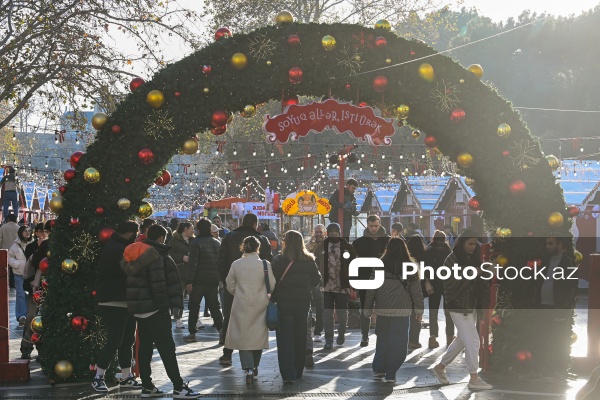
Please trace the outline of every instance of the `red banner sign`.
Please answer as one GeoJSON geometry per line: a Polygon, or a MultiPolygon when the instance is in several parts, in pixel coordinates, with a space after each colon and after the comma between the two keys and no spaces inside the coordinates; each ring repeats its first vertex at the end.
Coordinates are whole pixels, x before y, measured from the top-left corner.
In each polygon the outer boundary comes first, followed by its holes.
{"type": "Polygon", "coordinates": [[[388,119],[377,116],[372,107],[360,107],[347,103],[341,103],[333,99],[328,99],[323,102],[315,102],[304,105],[291,105],[281,114],[274,116],[266,115],[263,130],[267,135],[267,142],[272,143],[286,143],[289,139],[296,140],[307,135],[312,131],[320,133],[327,129],[332,129],[338,134],[348,132],[356,138],[362,141],[366,141],[371,145],[391,145],[391,137],[396,132],[392,119],[388,119]]]}

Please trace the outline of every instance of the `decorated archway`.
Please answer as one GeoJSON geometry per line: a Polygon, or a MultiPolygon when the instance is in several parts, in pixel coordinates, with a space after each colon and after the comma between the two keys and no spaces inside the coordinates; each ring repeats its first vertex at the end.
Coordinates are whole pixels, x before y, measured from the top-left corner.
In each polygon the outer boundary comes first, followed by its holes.
{"type": "MultiPolygon", "coordinates": [[[[223,133],[231,113],[253,114],[256,105],[272,99],[288,99],[298,95],[333,97],[345,102],[377,104],[384,114],[428,132],[424,143],[457,161],[462,174],[469,178],[477,195],[470,206],[482,211],[489,228],[499,228],[499,248],[505,247],[503,262],[524,266],[530,256],[532,241],[551,230],[569,235],[570,221],[560,187],[556,183],[551,169],[557,165],[552,157],[547,161],[517,112],[491,88],[481,82],[479,68],[465,69],[449,57],[439,54],[421,42],[404,40],[391,32],[389,24],[382,20],[374,29],[356,25],[332,24],[297,24],[279,17],[279,23],[250,33],[229,35],[223,29],[214,43],[159,72],[148,82],[133,80],[132,91],[112,115],[93,120],[98,132],[96,141],[89,146],[86,154],[72,158],[74,170],[66,173],[68,183],[52,201],[52,207],[59,214],[50,242],[50,260],[46,300],[43,306],[42,361],[44,370],[51,378],[86,379],[102,339],[98,321],[94,316],[96,271],[95,262],[101,242],[107,239],[118,222],[136,216],[147,217],[152,209],[144,201],[148,188],[158,179],[160,184],[163,168],[178,150],[190,154],[197,150],[196,134],[209,130],[216,135],[223,133]],[[58,373],[55,367],[61,359],[73,364],[74,374],[58,373]],[[83,317],[89,322],[85,328],[76,317],[83,317]]],[[[514,359],[514,346],[505,345],[494,352],[514,359]]],[[[518,342],[520,333],[514,330],[512,340],[518,342]]],[[[506,294],[515,289],[507,284],[506,294]]]]}

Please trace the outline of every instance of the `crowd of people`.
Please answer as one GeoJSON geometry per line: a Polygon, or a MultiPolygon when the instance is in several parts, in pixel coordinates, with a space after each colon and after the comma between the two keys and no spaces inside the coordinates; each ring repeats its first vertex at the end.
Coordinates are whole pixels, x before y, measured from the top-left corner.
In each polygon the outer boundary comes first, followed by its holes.
{"type": "MultiPolygon", "coordinates": [[[[184,383],[179,370],[172,330],[183,330],[184,297],[188,296],[188,333],[182,340],[195,343],[197,331],[204,328],[200,321],[201,305],[204,298],[204,316],[212,317],[223,351],[218,363],[232,366],[232,354],[237,349],[247,384],[252,384],[259,371],[262,351],[269,348],[269,330],[265,320],[269,302],[276,303],[279,313],[276,341],[281,379],[288,384],[303,377],[304,368],[314,366],[313,352],[315,345],[324,341],[323,350],[330,350],[345,343],[350,299],[355,295],[360,301],[360,347],[369,346],[371,328],[375,325],[376,345],[372,366],[374,378],[393,383],[409,351],[423,346],[419,339],[425,304],[424,298],[428,297],[430,335],[427,348],[440,347],[438,315],[442,306],[445,314],[446,352],[432,371],[441,384],[449,384],[444,369],[464,350],[470,390],[492,389],[478,374],[479,335],[476,328],[479,311],[489,308],[489,288],[486,280],[422,279],[416,274],[403,278],[402,263],[422,261],[431,266],[471,266],[480,264],[479,232],[467,228],[449,244],[446,232],[436,230],[429,244],[414,226],[406,229],[399,223],[392,224],[389,236],[377,215],[369,215],[363,236],[350,243],[338,222],[315,226],[313,234],[306,242],[300,232],[288,230],[280,240],[265,226],[259,226],[256,214],[246,214],[238,228],[228,231],[222,227],[220,218],[202,219],[195,224],[185,221],[165,227],[150,218],[141,222],[123,221],[103,247],[98,260],[97,311],[107,332],[107,341],[98,357],[96,374],[91,386],[98,392],[109,391],[104,376],[116,354],[122,374],[119,386],[140,389],[142,397],[156,397],[164,395],[152,382],[151,364],[153,348],[157,349],[173,387],[173,398],[196,398],[201,395],[184,383]],[[354,291],[350,284],[350,263],[358,257],[379,258],[384,266],[385,279],[382,286],[376,289],[354,291]],[[131,371],[136,325],[139,338],[139,367],[141,383],[136,380],[131,371]]],[[[29,322],[37,314],[37,306],[26,293],[34,293],[40,285],[39,275],[35,270],[46,253],[52,223],[37,224],[32,236],[29,227],[17,225],[14,213],[0,229],[0,246],[9,249],[9,264],[14,273],[17,290],[15,317],[25,327],[21,350],[23,358],[30,358],[31,351],[29,322]]],[[[576,293],[551,280],[540,285],[538,300],[542,308],[567,307],[576,293]]],[[[551,269],[566,268],[565,241],[558,235],[552,235],[547,244],[551,269]]],[[[373,268],[360,268],[359,279],[372,279],[373,268]]],[[[353,214],[355,210],[350,201],[339,206],[353,214]]],[[[552,329],[550,318],[539,322],[552,329]]]]}

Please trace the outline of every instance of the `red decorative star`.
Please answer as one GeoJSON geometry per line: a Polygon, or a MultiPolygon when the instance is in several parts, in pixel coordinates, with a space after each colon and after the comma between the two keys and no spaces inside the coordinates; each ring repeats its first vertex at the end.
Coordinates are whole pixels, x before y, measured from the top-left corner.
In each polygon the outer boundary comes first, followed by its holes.
{"type": "Polygon", "coordinates": [[[353,33],[352,37],[354,41],[354,48],[372,48],[374,43],[374,38],[372,34],[365,35],[364,31],[359,33],[361,34],[355,35],[353,33]]]}

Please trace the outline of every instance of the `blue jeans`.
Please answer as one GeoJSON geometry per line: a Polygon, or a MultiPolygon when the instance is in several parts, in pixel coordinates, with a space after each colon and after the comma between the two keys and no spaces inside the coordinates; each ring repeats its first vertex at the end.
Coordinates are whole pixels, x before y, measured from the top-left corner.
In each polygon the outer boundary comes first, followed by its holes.
{"type": "Polygon", "coordinates": [[[279,314],[279,326],[276,332],[278,361],[281,376],[284,381],[293,381],[302,377],[305,364],[305,360],[307,349],[306,343],[307,321],[307,317],[310,306],[310,302],[287,303],[289,302],[278,302],[279,314]]]}
{"type": "Polygon", "coordinates": [[[391,380],[396,379],[396,373],[406,359],[410,320],[410,317],[389,317],[377,316],[375,332],[377,336],[376,349],[372,366],[374,372],[385,372],[385,378],[391,380]]]}
{"type": "Polygon", "coordinates": [[[15,274],[14,276],[15,284],[16,295],[15,308],[15,316],[18,322],[20,317],[27,317],[27,297],[24,290],[23,286],[24,280],[23,276],[15,274]]]}
{"type": "Polygon", "coordinates": [[[17,197],[17,192],[15,191],[5,191],[4,193],[3,208],[3,213],[4,219],[5,221],[9,213],[9,203],[11,203],[13,208],[13,214],[15,214],[18,218],[18,211],[19,207],[17,197]]]}

